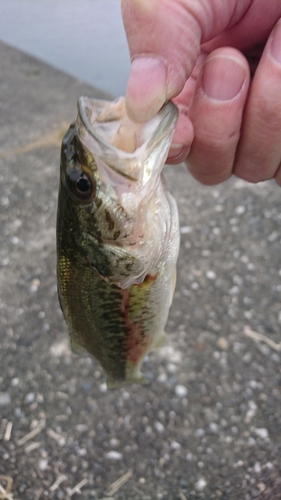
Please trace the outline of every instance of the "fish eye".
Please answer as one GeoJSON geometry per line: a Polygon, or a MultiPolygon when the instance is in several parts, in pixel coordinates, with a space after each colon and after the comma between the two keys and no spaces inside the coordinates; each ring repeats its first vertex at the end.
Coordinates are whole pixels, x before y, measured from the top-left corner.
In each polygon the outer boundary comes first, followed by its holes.
{"type": "Polygon", "coordinates": [[[95,190],[94,185],[90,177],[84,172],[80,170],[69,172],[68,182],[69,184],[70,190],[76,201],[86,203],[90,202],[94,195],[95,190]]]}
{"type": "Polygon", "coordinates": [[[82,173],[80,177],[77,179],[76,184],[76,190],[79,195],[83,196],[87,196],[91,191],[91,183],[88,177],[85,173],[82,173]]]}

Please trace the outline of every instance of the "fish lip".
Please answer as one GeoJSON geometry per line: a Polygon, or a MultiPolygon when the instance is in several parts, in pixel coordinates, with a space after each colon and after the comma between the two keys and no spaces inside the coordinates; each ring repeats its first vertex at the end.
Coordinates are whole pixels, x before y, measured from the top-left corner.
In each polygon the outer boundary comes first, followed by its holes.
{"type": "MultiPolygon", "coordinates": [[[[178,116],[178,108],[170,101],[165,104],[158,113],[160,120],[150,138],[145,141],[142,145],[133,152],[126,152],[119,149],[106,140],[99,134],[97,132],[91,122],[91,118],[90,113],[93,109],[97,109],[97,118],[108,104],[112,104],[112,101],[108,101],[90,98],[85,96],[81,96],[78,101],[77,105],[78,111],[78,115],[83,125],[90,136],[93,137],[100,147],[102,152],[106,151],[107,155],[111,153],[116,156],[121,154],[123,159],[129,158],[127,159],[135,158],[138,151],[147,150],[147,156],[148,156],[151,148],[165,136],[170,127],[172,127],[176,121],[178,116]]],[[[122,97],[118,100],[123,100],[126,98],[122,97]]]]}

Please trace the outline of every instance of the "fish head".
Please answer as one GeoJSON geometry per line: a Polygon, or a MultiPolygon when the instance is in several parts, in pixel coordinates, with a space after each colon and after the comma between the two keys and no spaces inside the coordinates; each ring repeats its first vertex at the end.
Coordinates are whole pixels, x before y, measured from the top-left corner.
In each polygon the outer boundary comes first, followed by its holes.
{"type": "Polygon", "coordinates": [[[81,97],[78,102],[78,116],[76,122],[70,126],[62,142],[61,159],[61,185],[65,207],[65,215],[72,218],[71,229],[73,238],[87,259],[105,279],[122,287],[141,282],[145,276],[148,267],[134,250],[139,249],[148,239],[148,233],[151,233],[151,224],[158,209],[155,194],[161,180],[161,172],[167,156],[174,130],[177,117],[177,108],[169,101],[154,118],[146,123],[138,124],[131,121],[126,114],[125,99],[121,98],[112,102],[81,97]],[[155,197],[155,208],[151,209],[154,202],[155,197]]]}

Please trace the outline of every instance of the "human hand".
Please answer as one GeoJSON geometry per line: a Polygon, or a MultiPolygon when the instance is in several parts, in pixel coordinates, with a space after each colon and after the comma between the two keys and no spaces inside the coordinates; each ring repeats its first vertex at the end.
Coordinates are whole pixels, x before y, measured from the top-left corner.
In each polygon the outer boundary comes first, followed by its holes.
{"type": "Polygon", "coordinates": [[[122,0],[122,13],[132,61],[132,66],[127,89],[126,99],[128,114],[136,121],[146,121],[156,113],[166,101],[172,99],[179,109],[179,116],[168,163],[179,163],[184,160],[193,176],[202,183],[210,185],[222,182],[234,174],[250,182],[258,182],[273,178],[281,185],[281,21],[277,22],[281,16],[281,0],[195,0],[122,0]]]}

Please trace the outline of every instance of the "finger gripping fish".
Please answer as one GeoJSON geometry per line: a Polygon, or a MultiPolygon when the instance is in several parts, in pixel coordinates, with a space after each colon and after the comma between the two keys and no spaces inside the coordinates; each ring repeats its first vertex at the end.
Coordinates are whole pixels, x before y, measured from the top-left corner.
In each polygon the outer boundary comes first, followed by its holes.
{"type": "Polygon", "coordinates": [[[107,384],[112,387],[126,383],[144,381],[140,370],[143,359],[148,352],[164,344],[166,336],[164,329],[166,323],[175,285],[175,270],[179,245],[179,228],[176,202],[167,190],[161,173],[168,153],[177,117],[177,108],[171,103],[166,104],[152,120],[143,124],[134,124],[126,115],[124,97],[112,102],[80,97],[78,104],[78,116],[76,122],[71,125],[62,142],[59,192],[57,218],[57,268],[59,300],[66,321],[68,325],[73,349],[88,352],[98,360],[107,374],[107,384]]]}

